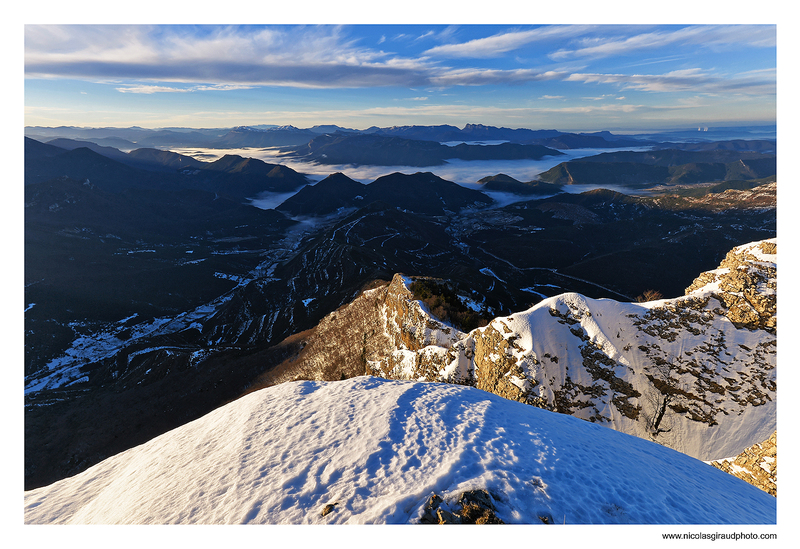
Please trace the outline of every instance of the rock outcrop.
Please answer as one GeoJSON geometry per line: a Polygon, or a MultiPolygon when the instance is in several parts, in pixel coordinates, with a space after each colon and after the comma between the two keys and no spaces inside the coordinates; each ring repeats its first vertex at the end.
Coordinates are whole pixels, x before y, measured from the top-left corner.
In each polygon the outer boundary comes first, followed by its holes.
{"type": "Polygon", "coordinates": [[[715,467],[729,473],[750,483],[773,496],[777,496],[777,431],[769,439],[749,447],[740,454],[733,458],[709,462],[715,467]]]}
{"type": "Polygon", "coordinates": [[[737,328],[745,328],[753,330],[764,330],[776,334],[777,291],[775,258],[777,253],[776,239],[772,239],[752,245],[740,246],[728,253],[718,269],[702,273],[685,292],[700,292],[709,293],[721,301],[727,310],[726,315],[737,328]]]}
{"type": "Polygon", "coordinates": [[[444,366],[447,350],[459,342],[466,334],[451,326],[434,318],[420,301],[416,301],[409,287],[411,278],[396,273],[391,282],[377,282],[363,291],[350,303],[329,314],[313,329],[292,337],[301,340],[302,349],[299,353],[264,375],[258,386],[274,385],[282,382],[300,380],[332,381],[381,371],[383,377],[394,379],[407,379],[422,371],[427,371],[431,381],[435,379],[439,369],[437,365],[444,366]]]}
{"type": "Polygon", "coordinates": [[[461,493],[457,502],[460,508],[452,511],[440,495],[434,494],[428,499],[420,523],[425,524],[506,524],[496,516],[496,508],[490,493],[482,489],[475,489],[461,493]]]}

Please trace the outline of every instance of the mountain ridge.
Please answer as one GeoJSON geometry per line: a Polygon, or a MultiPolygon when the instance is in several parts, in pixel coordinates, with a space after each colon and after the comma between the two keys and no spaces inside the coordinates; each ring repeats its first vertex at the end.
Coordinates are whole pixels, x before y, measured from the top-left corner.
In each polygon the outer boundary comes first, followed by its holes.
{"type": "Polygon", "coordinates": [[[471,385],[506,398],[573,415],[678,449],[701,459],[718,459],[741,452],[746,447],[767,438],[775,430],[775,240],[741,246],[731,251],[717,270],[701,274],[683,297],[646,303],[616,303],[610,300],[592,300],[576,294],[565,294],[544,300],[529,310],[493,320],[488,326],[465,333],[431,316],[409,291],[410,279],[397,274],[388,286],[371,290],[321,322],[322,336],[308,336],[303,352],[261,382],[271,384],[294,379],[325,379],[325,375],[353,376],[363,366],[364,372],[389,379],[420,380],[471,385]],[[365,335],[348,345],[342,330],[365,335]],[[336,328],[336,318],[347,318],[347,328],[336,328]]]}
{"type": "Polygon", "coordinates": [[[776,520],[776,499],[733,476],[667,448],[566,416],[512,402],[470,387],[358,377],[340,382],[296,382],[258,391],[135,448],[109,458],[81,474],[24,494],[25,523],[106,524],[240,524],[423,523],[428,512],[456,511],[465,493],[481,492],[486,506],[494,510],[495,522],[530,524],[773,524],[776,520]]]}
{"type": "Polygon", "coordinates": [[[237,155],[227,155],[212,163],[201,162],[187,156],[167,151],[143,148],[126,153],[114,149],[113,158],[105,155],[108,148],[88,147],[80,146],[70,150],[49,148],[41,143],[26,137],[25,184],[41,183],[64,176],[77,180],[89,180],[92,184],[111,192],[120,192],[124,189],[139,188],[170,190],[183,189],[202,190],[241,200],[254,197],[264,192],[288,192],[299,188],[308,182],[307,177],[287,167],[237,155]]]}

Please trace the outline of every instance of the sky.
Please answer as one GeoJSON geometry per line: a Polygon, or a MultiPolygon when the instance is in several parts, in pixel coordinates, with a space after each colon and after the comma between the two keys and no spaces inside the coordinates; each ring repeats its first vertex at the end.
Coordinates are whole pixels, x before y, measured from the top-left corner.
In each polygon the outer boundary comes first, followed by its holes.
{"type": "Polygon", "coordinates": [[[451,124],[462,128],[467,123],[538,129],[639,131],[663,128],[766,124],[776,124],[777,36],[775,24],[693,24],[689,25],[613,24],[358,24],[204,25],[24,24],[24,121],[27,126],[218,127],[269,124],[309,127],[322,123],[358,129],[374,126],[451,124]]]}

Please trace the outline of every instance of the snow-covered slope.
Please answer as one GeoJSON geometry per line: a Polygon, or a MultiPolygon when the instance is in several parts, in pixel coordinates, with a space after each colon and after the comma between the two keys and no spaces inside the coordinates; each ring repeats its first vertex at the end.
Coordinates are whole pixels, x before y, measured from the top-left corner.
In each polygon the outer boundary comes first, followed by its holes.
{"type": "MultiPolygon", "coordinates": [[[[738,454],[747,447],[768,438],[776,429],[776,239],[739,246],[728,254],[719,269],[702,274],[682,297],[642,303],[626,303],[568,293],[543,300],[527,311],[499,318],[452,343],[427,340],[420,342],[396,334],[419,333],[424,326],[438,323],[406,313],[415,307],[393,305],[389,298],[382,314],[383,331],[395,341],[395,349],[367,356],[368,372],[382,377],[468,384],[505,397],[571,415],[654,441],[706,461],[738,454]]],[[[396,276],[391,286],[405,284],[403,277],[396,276]]]]}
{"type": "Polygon", "coordinates": [[[25,493],[25,523],[417,523],[422,519],[426,504],[434,493],[444,498],[441,508],[457,510],[460,493],[483,488],[491,495],[498,519],[508,523],[557,523],[770,524],[776,521],[776,498],[705,463],[662,446],[572,417],[521,404],[474,388],[450,384],[392,381],[369,377],[360,377],[338,382],[292,382],[254,392],[195,421],[109,459],[72,478],[25,493]]]}

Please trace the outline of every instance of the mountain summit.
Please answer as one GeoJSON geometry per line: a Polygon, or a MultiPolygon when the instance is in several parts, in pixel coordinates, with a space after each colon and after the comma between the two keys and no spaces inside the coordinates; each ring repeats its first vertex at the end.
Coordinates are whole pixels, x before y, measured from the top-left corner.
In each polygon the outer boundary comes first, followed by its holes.
{"type": "Polygon", "coordinates": [[[371,524],[431,522],[430,516],[466,515],[467,500],[476,499],[492,512],[493,522],[553,524],[621,523],[636,524],[768,524],[776,521],[776,499],[743,481],[671,449],[571,417],[527,406],[467,386],[357,378],[338,382],[293,382],[252,393],[195,421],[106,460],[80,474],[25,494],[25,522],[77,524],[371,524]]]}

